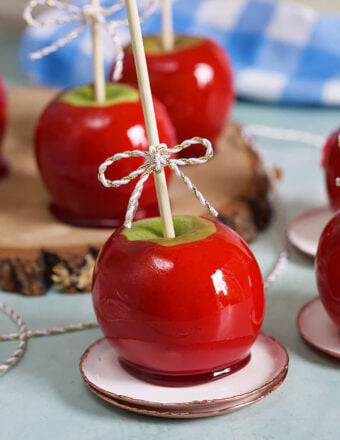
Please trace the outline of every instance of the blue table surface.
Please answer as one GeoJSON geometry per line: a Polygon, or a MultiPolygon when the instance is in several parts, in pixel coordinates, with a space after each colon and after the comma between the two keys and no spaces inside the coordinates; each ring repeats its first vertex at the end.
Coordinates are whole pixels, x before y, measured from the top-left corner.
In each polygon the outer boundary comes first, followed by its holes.
{"type": "MultiPolygon", "coordinates": [[[[104,438],[127,439],[186,439],[203,438],[237,440],[302,439],[317,440],[340,439],[340,361],[314,350],[301,339],[296,328],[296,316],[301,306],[317,294],[313,263],[291,249],[289,261],[280,277],[267,292],[267,308],[263,331],[281,341],[289,351],[290,359],[289,373],[283,385],[262,401],[238,411],[213,418],[189,420],[154,419],[119,410],[98,399],[87,390],[79,374],[78,364],[80,356],[91,343],[102,335],[99,328],[71,334],[29,340],[27,353],[17,366],[0,378],[0,438],[5,439],[100,439],[104,438]]],[[[281,167],[284,174],[279,186],[287,222],[306,209],[327,203],[318,149],[311,145],[288,142],[261,140],[260,146],[269,161],[281,167]]],[[[23,316],[30,330],[94,319],[90,294],[67,296],[52,291],[45,296],[37,298],[26,298],[19,295],[0,292],[0,301],[5,302],[23,316]]],[[[276,127],[306,130],[325,136],[339,124],[340,114],[339,109],[281,107],[237,101],[232,117],[245,125],[256,123],[276,127]]],[[[24,77],[16,67],[17,38],[0,34],[0,68],[9,84],[24,84],[24,77]]],[[[274,221],[272,225],[252,246],[264,274],[268,273],[278,254],[278,237],[274,221]]],[[[17,346],[15,342],[0,343],[0,360],[7,358],[17,346]]],[[[16,327],[5,317],[0,314],[0,333],[13,331],[16,327]]]]}

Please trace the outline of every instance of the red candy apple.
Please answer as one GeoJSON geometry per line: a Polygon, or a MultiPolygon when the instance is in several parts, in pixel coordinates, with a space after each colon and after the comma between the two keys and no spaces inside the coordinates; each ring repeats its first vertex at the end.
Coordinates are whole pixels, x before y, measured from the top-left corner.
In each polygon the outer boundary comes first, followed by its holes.
{"type": "MultiPolygon", "coordinates": [[[[103,103],[94,102],[91,87],[83,87],[66,92],[60,95],[49,104],[38,121],[35,139],[37,160],[42,177],[52,197],[52,212],[61,220],[74,224],[86,226],[120,226],[124,218],[129,198],[136,182],[132,182],[117,189],[107,190],[97,179],[99,165],[110,156],[122,151],[136,149],[148,151],[148,144],[140,99],[137,89],[121,84],[107,85],[107,100],[103,103]]],[[[153,179],[149,179],[145,185],[137,213],[138,218],[157,215],[158,211],[155,189],[153,179]]],[[[160,140],[170,146],[176,143],[173,126],[163,105],[154,101],[160,140]]],[[[111,180],[121,179],[137,168],[145,161],[141,158],[131,158],[118,162],[106,172],[106,177],[111,180]]]]}
{"type": "Polygon", "coordinates": [[[231,229],[213,220],[190,216],[174,217],[176,239],[166,239],[162,237],[160,218],[148,219],[135,222],[131,229],[119,229],[109,239],[102,249],[95,267],[93,283],[93,302],[99,324],[105,336],[118,351],[123,365],[135,374],[152,382],[175,385],[208,380],[238,369],[247,363],[251,347],[257,336],[264,317],[264,287],[258,264],[246,243],[231,229]]]}
{"type": "Polygon", "coordinates": [[[327,312],[330,317],[340,330],[340,211],[338,211],[327,225],[322,234],[319,243],[316,258],[316,278],[320,297],[327,312]]]}
{"type": "MultiPolygon", "coordinates": [[[[0,149],[2,144],[4,136],[5,129],[6,123],[6,98],[5,87],[1,77],[0,78],[0,149]]],[[[6,174],[8,168],[6,162],[2,159],[1,150],[0,151],[0,177],[5,174],[6,174]]]]}
{"type": "Polygon", "coordinates": [[[325,177],[327,190],[331,207],[335,211],[340,210],[340,187],[336,183],[337,177],[340,177],[340,128],[330,134],[327,140],[323,149],[323,154],[322,163],[325,169],[325,177]]]}
{"type": "MultiPolygon", "coordinates": [[[[146,36],[144,42],[152,92],[166,107],[174,124],[178,137],[180,141],[196,136],[204,137],[214,141],[226,122],[233,100],[233,91],[231,67],[228,59],[222,48],[210,39],[185,36],[176,36],[174,49],[170,51],[164,50],[159,36],[146,36]]],[[[137,84],[136,73],[132,50],[130,46],[126,49],[122,81],[133,85],[137,84]]],[[[202,146],[198,145],[184,151],[188,154],[199,155],[205,152],[202,146]]]]}

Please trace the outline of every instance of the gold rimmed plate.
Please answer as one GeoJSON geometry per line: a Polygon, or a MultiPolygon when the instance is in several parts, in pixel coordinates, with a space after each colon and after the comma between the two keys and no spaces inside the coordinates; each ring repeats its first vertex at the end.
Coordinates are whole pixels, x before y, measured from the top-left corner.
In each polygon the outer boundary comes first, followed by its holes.
{"type": "Polygon", "coordinates": [[[283,382],[288,370],[288,355],[286,350],[277,340],[261,333],[252,348],[250,361],[243,369],[223,378],[208,383],[192,386],[171,388],[151,384],[140,380],[128,374],[120,365],[117,353],[105,338],[98,340],[87,349],[80,360],[80,368],[83,379],[89,388],[97,395],[115,405],[136,412],[163,417],[202,417],[231,411],[259,400],[269,394],[283,382]]]}
{"type": "Polygon", "coordinates": [[[309,258],[315,258],[317,250],[319,239],[324,228],[328,222],[332,217],[333,213],[329,207],[322,207],[309,210],[304,212],[294,219],[290,224],[287,231],[288,240],[295,248],[309,258]]]}
{"type": "Polygon", "coordinates": [[[333,357],[340,358],[340,331],[330,318],[327,313],[320,299],[317,297],[305,304],[300,310],[297,317],[297,324],[298,330],[303,339],[311,345],[321,351],[333,357]]]}

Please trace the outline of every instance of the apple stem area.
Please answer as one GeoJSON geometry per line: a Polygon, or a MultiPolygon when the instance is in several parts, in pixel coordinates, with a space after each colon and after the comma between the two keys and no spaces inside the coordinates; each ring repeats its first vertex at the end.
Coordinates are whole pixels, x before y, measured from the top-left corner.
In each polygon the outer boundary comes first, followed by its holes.
{"type": "MultiPolygon", "coordinates": [[[[156,117],[152,98],[150,82],[148,73],[145,53],[136,0],[126,0],[126,7],[130,33],[137,74],[138,82],[141,98],[146,128],[149,145],[155,146],[159,145],[159,136],[156,121],[156,117]]],[[[175,237],[175,234],[167,186],[165,177],[164,168],[159,172],[154,174],[157,197],[162,224],[164,237],[170,239],[175,237]]]]}
{"type": "Polygon", "coordinates": [[[162,0],[161,4],[162,16],[162,33],[161,38],[163,47],[165,51],[169,51],[173,50],[174,46],[174,33],[173,28],[172,5],[172,0],[162,0]]]}
{"type": "MultiPolygon", "coordinates": [[[[104,102],[106,98],[105,81],[105,77],[103,55],[102,43],[101,38],[101,27],[96,17],[92,17],[92,27],[93,61],[94,85],[94,97],[97,102],[104,102]]],[[[91,0],[91,6],[95,8],[100,7],[100,0],[91,0]]]]}

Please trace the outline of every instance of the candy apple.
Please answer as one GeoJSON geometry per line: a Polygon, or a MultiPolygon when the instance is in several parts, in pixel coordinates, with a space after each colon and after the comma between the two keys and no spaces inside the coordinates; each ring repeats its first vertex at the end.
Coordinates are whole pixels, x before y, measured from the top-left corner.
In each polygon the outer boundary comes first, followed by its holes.
{"type": "MultiPolygon", "coordinates": [[[[122,151],[135,149],[148,150],[148,145],[140,97],[136,89],[123,84],[107,85],[107,100],[102,103],[94,102],[91,87],[86,86],[67,91],[54,99],[47,107],[40,117],[36,129],[35,140],[37,161],[43,179],[52,197],[51,209],[54,215],[61,220],[73,224],[85,226],[120,226],[124,218],[129,198],[136,182],[132,182],[117,189],[107,190],[97,179],[99,165],[108,157],[122,151]]],[[[138,218],[157,215],[158,211],[155,189],[153,179],[150,178],[145,184],[137,214],[138,218]]],[[[155,100],[155,108],[160,141],[172,145],[176,143],[174,129],[164,106],[155,100]]],[[[119,161],[107,170],[106,177],[112,180],[120,179],[139,167],[145,161],[141,158],[132,158],[119,161]]]]}
{"type": "Polygon", "coordinates": [[[329,222],[322,233],[319,243],[316,258],[316,264],[315,266],[317,283],[320,297],[327,312],[330,317],[340,330],[340,211],[338,211],[329,222]]]}
{"type": "MultiPolygon", "coordinates": [[[[233,100],[233,94],[232,73],[230,63],[223,49],[210,39],[182,35],[176,36],[174,49],[170,51],[164,50],[159,36],[144,36],[144,42],[151,85],[153,94],[164,103],[174,124],[180,142],[197,135],[214,141],[226,122],[233,100]]],[[[126,48],[122,81],[131,84],[137,84],[136,71],[131,46],[126,48]]],[[[196,145],[189,149],[185,150],[186,154],[195,156],[205,154],[202,146],[196,145]]]]}
{"type": "Polygon", "coordinates": [[[323,154],[322,163],[325,169],[325,177],[327,190],[331,207],[335,211],[340,210],[340,187],[336,183],[337,177],[340,177],[340,129],[338,129],[330,134],[327,140],[323,149],[323,154]]]}
{"type": "MultiPolygon", "coordinates": [[[[6,123],[6,98],[5,87],[1,77],[0,78],[0,149],[4,136],[5,129],[6,123]]],[[[8,167],[6,163],[2,158],[1,153],[1,149],[0,151],[0,177],[7,173],[8,167]]]]}
{"type": "Polygon", "coordinates": [[[264,287],[258,264],[246,243],[231,229],[213,220],[190,216],[174,217],[176,239],[166,239],[162,237],[160,218],[148,219],[135,222],[131,229],[118,229],[108,240],[101,251],[94,270],[93,289],[93,303],[100,327],[108,340],[119,352],[121,363],[134,374],[148,381],[170,385],[188,384],[213,379],[242,367],[248,362],[250,349],[258,334],[264,315],[264,287]]]}

